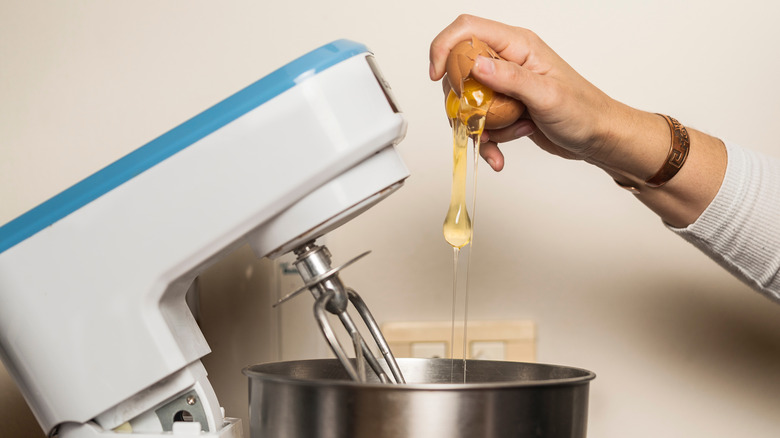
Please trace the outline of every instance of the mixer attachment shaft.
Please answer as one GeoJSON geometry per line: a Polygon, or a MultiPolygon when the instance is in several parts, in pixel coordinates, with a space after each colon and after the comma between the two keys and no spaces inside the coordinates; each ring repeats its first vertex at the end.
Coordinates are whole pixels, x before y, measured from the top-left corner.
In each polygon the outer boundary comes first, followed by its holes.
{"type": "Polygon", "coordinates": [[[319,246],[311,241],[294,250],[297,258],[294,263],[304,281],[304,286],[282,298],[276,305],[280,304],[308,289],[315,297],[314,313],[320,328],[334,353],[352,379],[359,382],[367,382],[365,367],[366,361],[382,383],[406,383],[398,365],[377,323],[365,303],[357,292],[350,288],[345,287],[338,276],[338,272],[370,253],[366,252],[335,268],[331,268],[331,254],[325,246],[319,246]],[[350,302],[352,303],[371,334],[394,378],[394,382],[390,379],[380,363],[371,351],[347,310],[350,302]],[[354,347],[355,355],[354,363],[348,356],[330,325],[327,313],[336,314],[350,336],[354,347]]]}

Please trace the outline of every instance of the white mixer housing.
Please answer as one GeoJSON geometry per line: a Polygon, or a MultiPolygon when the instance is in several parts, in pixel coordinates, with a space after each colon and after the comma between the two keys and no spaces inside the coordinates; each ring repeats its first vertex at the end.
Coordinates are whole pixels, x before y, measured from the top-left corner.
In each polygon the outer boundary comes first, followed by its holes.
{"type": "Polygon", "coordinates": [[[58,428],[61,437],[102,436],[121,426],[144,436],[165,436],[166,426],[159,409],[176,399],[195,401],[193,417],[201,427],[178,425],[177,435],[240,436],[240,424],[224,417],[199,359],[210,351],[183,298],[192,280],[215,260],[248,241],[259,257],[280,254],[345,222],[400,186],[408,173],[394,147],[405,135],[406,123],[366,47],[343,39],[311,52],[234,95],[67,190],[0,229],[0,355],[46,433],[58,428]]]}

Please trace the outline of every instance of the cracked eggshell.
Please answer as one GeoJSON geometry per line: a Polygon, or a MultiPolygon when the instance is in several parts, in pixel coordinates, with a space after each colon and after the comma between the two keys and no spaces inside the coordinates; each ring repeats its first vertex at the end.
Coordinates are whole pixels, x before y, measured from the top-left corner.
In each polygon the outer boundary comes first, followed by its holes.
{"type": "Polygon", "coordinates": [[[451,50],[446,62],[446,66],[447,78],[451,86],[460,97],[463,85],[463,80],[470,76],[471,70],[478,56],[490,57],[494,59],[502,59],[498,54],[483,42],[472,36],[472,39],[463,41],[455,45],[451,50]]]}
{"type": "MultiPolygon", "coordinates": [[[[462,94],[463,80],[470,76],[472,68],[478,56],[490,57],[494,59],[503,59],[491,47],[475,37],[471,39],[463,41],[454,46],[447,59],[446,64],[447,80],[458,96],[462,94]]],[[[485,129],[499,129],[510,125],[519,119],[525,110],[525,106],[519,101],[501,93],[495,93],[492,103],[486,116],[485,129]]]]}
{"type": "Polygon", "coordinates": [[[525,110],[525,105],[521,102],[504,94],[499,93],[495,93],[492,103],[487,112],[485,123],[485,129],[492,130],[506,127],[516,122],[523,114],[525,110]]]}

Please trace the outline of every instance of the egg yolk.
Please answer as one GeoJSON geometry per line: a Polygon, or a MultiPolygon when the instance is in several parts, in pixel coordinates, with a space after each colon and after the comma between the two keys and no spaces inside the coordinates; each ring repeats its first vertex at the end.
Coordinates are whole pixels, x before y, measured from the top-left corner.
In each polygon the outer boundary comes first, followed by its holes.
{"type": "Polygon", "coordinates": [[[462,96],[458,97],[454,90],[451,89],[448,95],[446,103],[446,111],[447,115],[450,120],[457,119],[462,123],[469,127],[469,135],[474,135],[478,130],[480,134],[484,126],[484,120],[493,98],[494,91],[471,78],[468,78],[463,81],[462,90],[462,96]],[[480,119],[481,123],[477,126],[477,119],[480,119]]]}

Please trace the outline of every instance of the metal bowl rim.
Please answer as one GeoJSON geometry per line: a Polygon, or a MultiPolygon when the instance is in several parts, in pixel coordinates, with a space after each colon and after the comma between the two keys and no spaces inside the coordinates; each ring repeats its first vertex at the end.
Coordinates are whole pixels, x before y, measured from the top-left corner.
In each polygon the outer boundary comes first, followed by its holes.
{"type": "MultiPolygon", "coordinates": [[[[241,372],[251,380],[257,379],[279,383],[308,386],[325,387],[339,387],[363,389],[378,389],[387,390],[391,388],[395,390],[479,390],[488,389],[555,386],[565,386],[587,384],[597,376],[591,371],[582,368],[542,363],[477,360],[471,359],[467,360],[467,364],[479,362],[490,362],[533,365],[532,366],[561,368],[583,373],[584,375],[576,377],[529,381],[509,381],[474,383],[410,383],[399,385],[392,385],[377,383],[360,383],[349,380],[332,380],[299,378],[283,375],[259,371],[252,369],[268,365],[275,365],[299,363],[328,362],[337,362],[337,359],[307,359],[299,360],[261,363],[245,367],[241,372]]],[[[436,359],[400,358],[399,361],[447,361],[454,360],[461,363],[462,359],[436,359]]]]}

